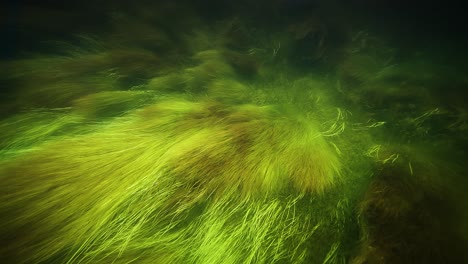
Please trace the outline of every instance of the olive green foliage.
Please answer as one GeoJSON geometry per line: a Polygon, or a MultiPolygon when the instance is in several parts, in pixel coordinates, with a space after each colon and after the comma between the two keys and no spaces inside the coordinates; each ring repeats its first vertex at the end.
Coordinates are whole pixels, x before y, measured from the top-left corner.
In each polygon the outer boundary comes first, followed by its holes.
{"type": "Polygon", "coordinates": [[[0,258],[7,263],[388,263],[414,263],[418,260],[448,259],[461,263],[466,242],[468,215],[455,213],[467,208],[463,191],[455,186],[467,183],[460,165],[464,159],[463,146],[466,142],[466,107],[461,103],[450,104],[438,97],[447,78],[461,88],[468,83],[452,71],[417,58],[401,58],[391,43],[363,29],[356,32],[348,29],[342,19],[332,22],[316,13],[308,19],[289,21],[262,27],[251,17],[228,17],[206,21],[190,8],[161,4],[156,8],[149,3],[147,8],[129,7],[127,12],[108,11],[108,29],[96,38],[81,34],[74,44],[54,44],[60,52],[39,54],[2,62],[0,68],[7,72],[0,81],[10,86],[8,97],[16,99],[3,103],[0,124],[0,258]],[[427,250],[441,246],[440,241],[454,247],[441,247],[439,251],[427,250]],[[422,226],[417,224],[428,219],[435,221],[422,226]],[[414,229],[421,232],[421,236],[411,237],[414,229]]]}

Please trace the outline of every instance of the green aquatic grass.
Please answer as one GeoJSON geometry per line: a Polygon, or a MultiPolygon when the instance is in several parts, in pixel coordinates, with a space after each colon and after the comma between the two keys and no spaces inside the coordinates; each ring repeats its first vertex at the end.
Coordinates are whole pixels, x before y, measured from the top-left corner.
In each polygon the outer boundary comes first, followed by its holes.
{"type": "MultiPolygon", "coordinates": [[[[429,153],[435,149],[448,157],[455,156],[456,142],[463,138],[465,112],[462,105],[448,106],[435,99],[430,80],[438,79],[434,86],[441,85],[438,66],[431,64],[424,68],[416,60],[398,61],[388,44],[363,31],[347,42],[335,45],[338,56],[330,56],[335,46],[312,49],[305,55],[310,67],[305,66],[295,49],[297,42],[285,24],[273,33],[257,28],[238,18],[207,25],[195,18],[189,19],[196,29],[190,30],[184,22],[174,25],[152,14],[134,20],[122,14],[113,14],[110,32],[98,39],[83,37],[81,45],[68,45],[62,55],[43,55],[1,63],[7,74],[1,79],[14,88],[16,101],[7,102],[13,111],[0,120],[0,213],[1,257],[11,263],[340,263],[373,261],[372,257],[393,254],[387,247],[373,239],[379,236],[368,217],[402,216],[414,209],[426,192],[437,197],[449,193],[452,176],[455,182],[464,182],[452,163],[429,153]],[[381,181],[381,171],[398,172],[396,183],[381,181]],[[393,186],[404,186],[409,178],[412,193],[393,186]],[[372,206],[381,209],[380,213],[371,211],[372,206]],[[372,244],[376,251],[365,251],[372,244]],[[315,53],[317,61],[309,60],[315,53]]],[[[297,21],[297,25],[320,26],[320,38],[328,40],[323,25],[297,21]]],[[[303,39],[315,31],[305,28],[303,39]]],[[[458,77],[445,70],[443,76],[458,77]]]]}
{"type": "MultiPolygon", "coordinates": [[[[19,232],[23,226],[28,226],[28,235],[17,237],[10,246],[10,251],[1,252],[15,260],[40,262],[66,251],[70,262],[92,262],[112,257],[117,261],[138,249],[143,254],[165,255],[165,261],[176,263],[182,259],[206,263],[216,263],[220,260],[251,263],[268,262],[269,258],[300,262],[309,255],[301,245],[308,237],[307,228],[310,224],[307,219],[307,214],[301,213],[289,220],[284,219],[285,208],[295,207],[294,201],[306,194],[320,195],[340,181],[340,164],[335,151],[324,139],[311,120],[291,110],[271,106],[241,105],[229,105],[211,100],[194,102],[180,99],[166,99],[101,124],[95,131],[71,137],[56,137],[45,143],[40,148],[3,164],[1,173],[5,188],[1,210],[8,218],[2,219],[4,232],[7,236],[19,232]],[[277,196],[285,192],[297,193],[279,201],[277,196]],[[288,243],[296,244],[296,250],[290,251],[288,243]],[[7,252],[13,252],[20,255],[9,256],[7,252]],[[210,253],[216,249],[219,255],[210,253]]],[[[29,140],[42,141],[41,137],[33,137],[29,140]]],[[[99,100],[97,106],[105,104],[106,100],[99,100]]],[[[112,103],[119,103],[111,93],[112,103]]],[[[37,131],[44,128],[37,126],[37,131]]]]}

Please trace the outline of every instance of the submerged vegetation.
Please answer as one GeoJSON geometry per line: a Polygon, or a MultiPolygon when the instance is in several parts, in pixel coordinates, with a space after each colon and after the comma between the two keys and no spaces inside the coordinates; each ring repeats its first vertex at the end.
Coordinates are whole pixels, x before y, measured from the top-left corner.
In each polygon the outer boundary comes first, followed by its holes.
{"type": "Polygon", "coordinates": [[[97,7],[105,15],[76,30],[66,15],[87,11],[45,6],[44,15],[53,13],[64,22],[49,29],[66,35],[61,38],[42,29],[57,22],[46,20],[43,25],[34,25],[40,14],[35,5],[24,5],[26,18],[18,18],[18,23],[42,37],[60,41],[37,44],[33,51],[9,55],[0,63],[2,91],[0,130],[0,258],[3,263],[369,263],[461,263],[467,262],[468,222],[468,198],[464,188],[468,182],[464,166],[467,143],[467,101],[459,91],[468,87],[468,80],[459,64],[440,61],[430,49],[413,52],[382,32],[358,23],[358,19],[332,4],[296,6],[288,1],[277,1],[261,8],[250,3],[243,7],[168,2],[164,4],[105,5],[97,7]]]}

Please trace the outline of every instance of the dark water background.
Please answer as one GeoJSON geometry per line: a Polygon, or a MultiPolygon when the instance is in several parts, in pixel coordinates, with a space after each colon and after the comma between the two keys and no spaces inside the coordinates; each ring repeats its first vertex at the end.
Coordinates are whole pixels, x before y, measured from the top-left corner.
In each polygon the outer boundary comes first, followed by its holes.
{"type": "Polygon", "coordinates": [[[319,7],[328,6],[330,19],[340,19],[340,13],[348,19],[342,22],[358,25],[364,25],[391,38],[395,41],[401,43],[400,48],[415,50],[419,50],[427,48],[442,49],[449,56],[466,58],[466,52],[463,48],[468,42],[466,11],[462,1],[446,1],[360,0],[342,1],[298,0],[250,1],[230,1],[226,0],[216,1],[203,0],[189,1],[178,0],[174,1],[99,1],[23,1],[6,1],[2,3],[2,47],[1,52],[2,58],[12,58],[26,51],[37,51],[41,46],[41,41],[56,39],[66,40],[79,33],[103,33],[109,26],[109,11],[120,10],[130,11],[134,7],[147,5],[152,8],[171,3],[174,7],[174,13],[170,16],[175,20],[184,19],[183,13],[178,15],[177,9],[193,9],[205,19],[209,21],[232,15],[255,17],[259,23],[264,23],[272,25],[293,21],[307,16],[319,7]]]}
{"type": "MultiPolygon", "coordinates": [[[[387,41],[396,51],[396,58],[409,58],[423,54],[429,54],[433,63],[457,68],[461,72],[468,70],[468,34],[466,12],[462,1],[452,1],[354,0],[350,1],[340,0],[331,1],[311,0],[237,1],[184,0],[168,1],[92,1],[3,1],[1,7],[0,34],[2,38],[0,45],[0,59],[7,60],[27,57],[38,53],[59,55],[62,51],[53,44],[60,42],[79,45],[76,36],[81,35],[88,35],[99,38],[113,29],[112,17],[115,13],[122,12],[136,17],[142,9],[153,10],[166,9],[165,18],[154,17],[154,25],[166,29],[173,39],[177,39],[177,30],[189,31],[193,29],[183,23],[189,16],[196,15],[208,24],[230,17],[237,17],[248,20],[250,24],[271,33],[282,31],[290,24],[306,20],[312,15],[318,15],[330,29],[327,45],[334,45],[338,47],[344,42],[343,33],[347,30],[364,29],[387,41]]],[[[451,87],[459,96],[466,96],[465,88],[451,87]]],[[[9,94],[7,85],[2,85],[3,99],[9,94]]],[[[333,63],[328,67],[332,69],[337,65],[333,63]]],[[[299,57],[304,50],[298,49],[299,57]]],[[[314,62],[316,66],[323,62],[314,62]]]]}

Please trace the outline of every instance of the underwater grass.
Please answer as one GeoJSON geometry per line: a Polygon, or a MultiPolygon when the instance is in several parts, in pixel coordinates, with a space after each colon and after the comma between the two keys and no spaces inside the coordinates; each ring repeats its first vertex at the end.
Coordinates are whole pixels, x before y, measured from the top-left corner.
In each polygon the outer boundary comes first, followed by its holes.
{"type": "Polygon", "coordinates": [[[412,219],[435,219],[458,245],[466,245],[460,234],[467,231],[461,220],[467,216],[454,214],[462,203],[451,197],[453,182],[464,183],[461,171],[451,170],[455,165],[431,154],[434,149],[449,157],[458,155],[457,140],[463,141],[464,107],[456,105],[456,111],[437,100],[427,85],[436,78],[435,87],[441,85],[437,67],[422,67],[412,73],[407,70],[421,64],[411,61],[395,61],[393,49],[364,31],[360,31],[348,40],[318,19],[295,22],[298,38],[292,38],[288,25],[281,25],[273,34],[238,18],[226,19],[215,24],[205,23],[197,17],[171,24],[143,8],[138,20],[124,14],[113,14],[109,31],[98,39],[83,37],[87,45],[69,46],[62,56],[45,54],[1,63],[8,74],[1,79],[15,88],[15,100],[7,103],[12,110],[0,122],[0,214],[1,258],[8,263],[349,263],[383,263],[382,256],[400,264],[426,258],[429,253],[419,247],[439,248],[433,259],[463,255],[440,246],[437,241],[445,232],[423,233],[430,238],[426,244],[418,237],[414,240],[404,234],[417,225],[412,219]],[[412,254],[394,253],[412,243],[412,254]],[[447,217],[439,213],[433,203],[441,205],[447,217]],[[328,42],[334,37],[345,41],[335,44],[328,42]],[[380,226],[380,222],[388,224],[388,231],[380,226]]]}

